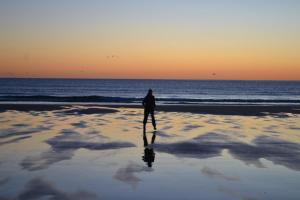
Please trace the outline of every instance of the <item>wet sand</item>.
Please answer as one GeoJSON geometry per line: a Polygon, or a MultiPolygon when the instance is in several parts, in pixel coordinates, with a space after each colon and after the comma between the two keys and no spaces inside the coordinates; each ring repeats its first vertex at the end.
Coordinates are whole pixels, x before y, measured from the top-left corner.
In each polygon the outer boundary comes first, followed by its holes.
{"type": "MultiPolygon", "coordinates": [[[[216,104],[214,105],[158,105],[156,109],[157,111],[170,112],[186,112],[198,114],[228,115],[253,116],[260,116],[273,115],[284,116],[287,114],[300,114],[300,105],[225,105],[216,104]]],[[[133,108],[142,109],[142,106],[138,105],[122,104],[62,104],[0,104],[0,112],[4,112],[8,110],[22,111],[26,112],[31,111],[48,111],[63,110],[67,108],[72,108],[72,106],[79,106],[84,107],[80,110],[72,110],[78,114],[88,114],[107,113],[117,111],[109,108],[133,108]]],[[[73,111],[69,111],[70,113],[73,111]]]]}
{"type": "Polygon", "coordinates": [[[144,135],[142,126],[143,110],[138,105],[110,105],[74,104],[70,105],[0,104],[0,199],[61,199],[65,200],[90,199],[194,199],[223,199],[227,200],[244,199],[298,199],[300,195],[300,145],[299,106],[243,106],[229,105],[184,106],[172,105],[159,106],[156,114],[158,130],[154,132],[150,122],[144,135]]]}

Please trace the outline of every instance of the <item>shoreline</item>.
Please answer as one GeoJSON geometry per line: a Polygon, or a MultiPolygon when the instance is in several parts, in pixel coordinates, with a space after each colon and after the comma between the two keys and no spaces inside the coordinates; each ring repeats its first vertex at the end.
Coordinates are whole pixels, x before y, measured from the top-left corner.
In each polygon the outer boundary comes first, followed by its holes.
{"type": "MultiPolygon", "coordinates": [[[[185,112],[197,114],[227,115],[250,116],[263,116],[274,115],[282,117],[288,116],[288,114],[300,114],[300,105],[253,105],[221,104],[212,104],[182,105],[176,104],[178,105],[159,105],[155,108],[157,112],[185,112]]],[[[0,103],[0,112],[4,112],[10,110],[26,112],[35,111],[57,111],[67,109],[73,109],[77,106],[84,107],[81,109],[77,109],[77,111],[72,114],[94,114],[110,112],[115,109],[122,108],[126,108],[143,109],[142,105],[126,104],[97,104],[75,103],[66,104],[54,103],[45,103],[41,104],[33,103],[0,103]]]]}

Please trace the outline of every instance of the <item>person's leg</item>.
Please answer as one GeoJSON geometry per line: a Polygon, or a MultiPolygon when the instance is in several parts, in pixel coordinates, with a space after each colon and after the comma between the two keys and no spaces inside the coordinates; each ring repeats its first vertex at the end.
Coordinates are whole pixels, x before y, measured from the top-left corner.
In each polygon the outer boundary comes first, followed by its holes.
{"type": "Polygon", "coordinates": [[[156,131],[156,123],[154,114],[154,110],[153,110],[149,113],[151,113],[152,123],[153,126],[156,131]]]}
{"type": "Polygon", "coordinates": [[[144,112],[144,121],[143,119],[144,131],[146,126],[146,125],[149,113],[148,109],[145,109],[144,112]]]}

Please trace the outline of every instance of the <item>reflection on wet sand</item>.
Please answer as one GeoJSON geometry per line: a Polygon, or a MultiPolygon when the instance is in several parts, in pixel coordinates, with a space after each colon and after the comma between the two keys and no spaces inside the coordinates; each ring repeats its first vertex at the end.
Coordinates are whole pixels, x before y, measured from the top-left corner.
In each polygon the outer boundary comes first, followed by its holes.
{"type": "Polygon", "coordinates": [[[45,141],[45,142],[51,146],[51,149],[42,153],[39,155],[34,157],[30,156],[26,157],[21,163],[22,168],[30,171],[44,169],[57,162],[70,159],[74,156],[74,152],[78,149],[82,148],[92,150],[107,150],[125,148],[133,147],[136,146],[132,143],[126,142],[111,141],[107,141],[107,137],[105,137],[99,134],[90,134],[83,135],[78,132],[67,129],[63,129],[60,134],[56,136],[45,141]]]}
{"type": "Polygon", "coordinates": [[[35,178],[31,180],[25,185],[25,189],[16,197],[10,198],[1,198],[1,196],[0,195],[0,199],[11,200],[19,199],[22,200],[44,199],[63,200],[83,200],[81,199],[90,200],[94,200],[99,199],[96,195],[90,192],[84,191],[77,191],[73,193],[64,192],[64,191],[58,188],[52,183],[41,178],[35,178]]]}
{"type": "Polygon", "coordinates": [[[204,134],[187,141],[182,141],[174,143],[164,143],[156,144],[156,150],[162,152],[172,154],[181,157],[188,157],[204,159],[221,155],[222,150],[227,149],[231,155],[233,155],[235,158],[243,161],[247,164],[253,164],[258,167],[264,167],[260,161],[261,157],[262,158],[269,160],[276,164],[282,165],[295,170],[300,171],[300,145],[296,143],[289,142],[274,138],[270,137],[262,136],[258,137],[250,144],[243,143],[236,140],[228,136],[221,134],[211,132],[211,133],[204,134]]]}
{"type": "Polygon", "coordinates": [[[175,199],[184,199],[188,197],[201,197],[208,199],[297,199],[300,195],[298,186],[300,182],[300,134],[298,125],[300,116],[295,113],[283,118],[267,115],[261,116],[207,115],[183,112],[158,112],[156,116],[157,123],[161,129],[153,132],[142,132],[142,121],[143,111],[135,108],[111,108],[87,109],[79,106],[73,107],[60,106],[59,110],[47,109],[39,107],[32,113],[21,106],[22,111],[3,110],[0,114],[0,119],[6,123],[0,123],[0,199],[135,199],[139,198],[148,199],[161,199],[166,196],[175,199]],[[145,195],[150,188],[151,195],[145,195]],[[281,191],[289,191],[288,195],[281,191]],[[278,190],[273,188],[282,188],[278,190]]]}
{"type": "Polygon", "coordinates": [[[145,163],[146,163],[148,167],[152,167],[152,163],[154,163],[155,157],[154,147],[153,146],[155,141],[156,135],[156,131],[153,131],[152,137],[151,140],[151,144],[149,144],[147,139],[146,132],[147,131],[143,130],[143,134],[144,150],[144,154],[142,158],[145,163]]]}
{"type": "Polygon", "coordinates": [[[130,185],[134,188],[136,188],[138,184],[141,180],[136,174],[138,173],[147,172],[152,172],[153,170],[153,169],[134,162],[129,162],[129,164],[127,166],[119,168],[116,172],[114,176],[115,179],[119,181],[123,182],[130,185]]]}

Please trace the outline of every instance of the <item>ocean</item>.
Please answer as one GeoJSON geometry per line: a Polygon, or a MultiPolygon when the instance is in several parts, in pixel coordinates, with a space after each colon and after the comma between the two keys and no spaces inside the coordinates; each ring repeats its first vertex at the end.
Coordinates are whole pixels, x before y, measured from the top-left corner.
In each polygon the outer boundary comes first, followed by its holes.
{"type": "Polygon", "coordinates": [[[39,79],[17,78],[0,78],[0,102],[80,102],[103,103],[140,103],[142,99],[146,94],[148,89],[152,88],[158,104],[187,104],[210,103],[233,104],[300,104],[300,81],[235,81],[201,80],[123,80],[101,79],[39,79]]]}

